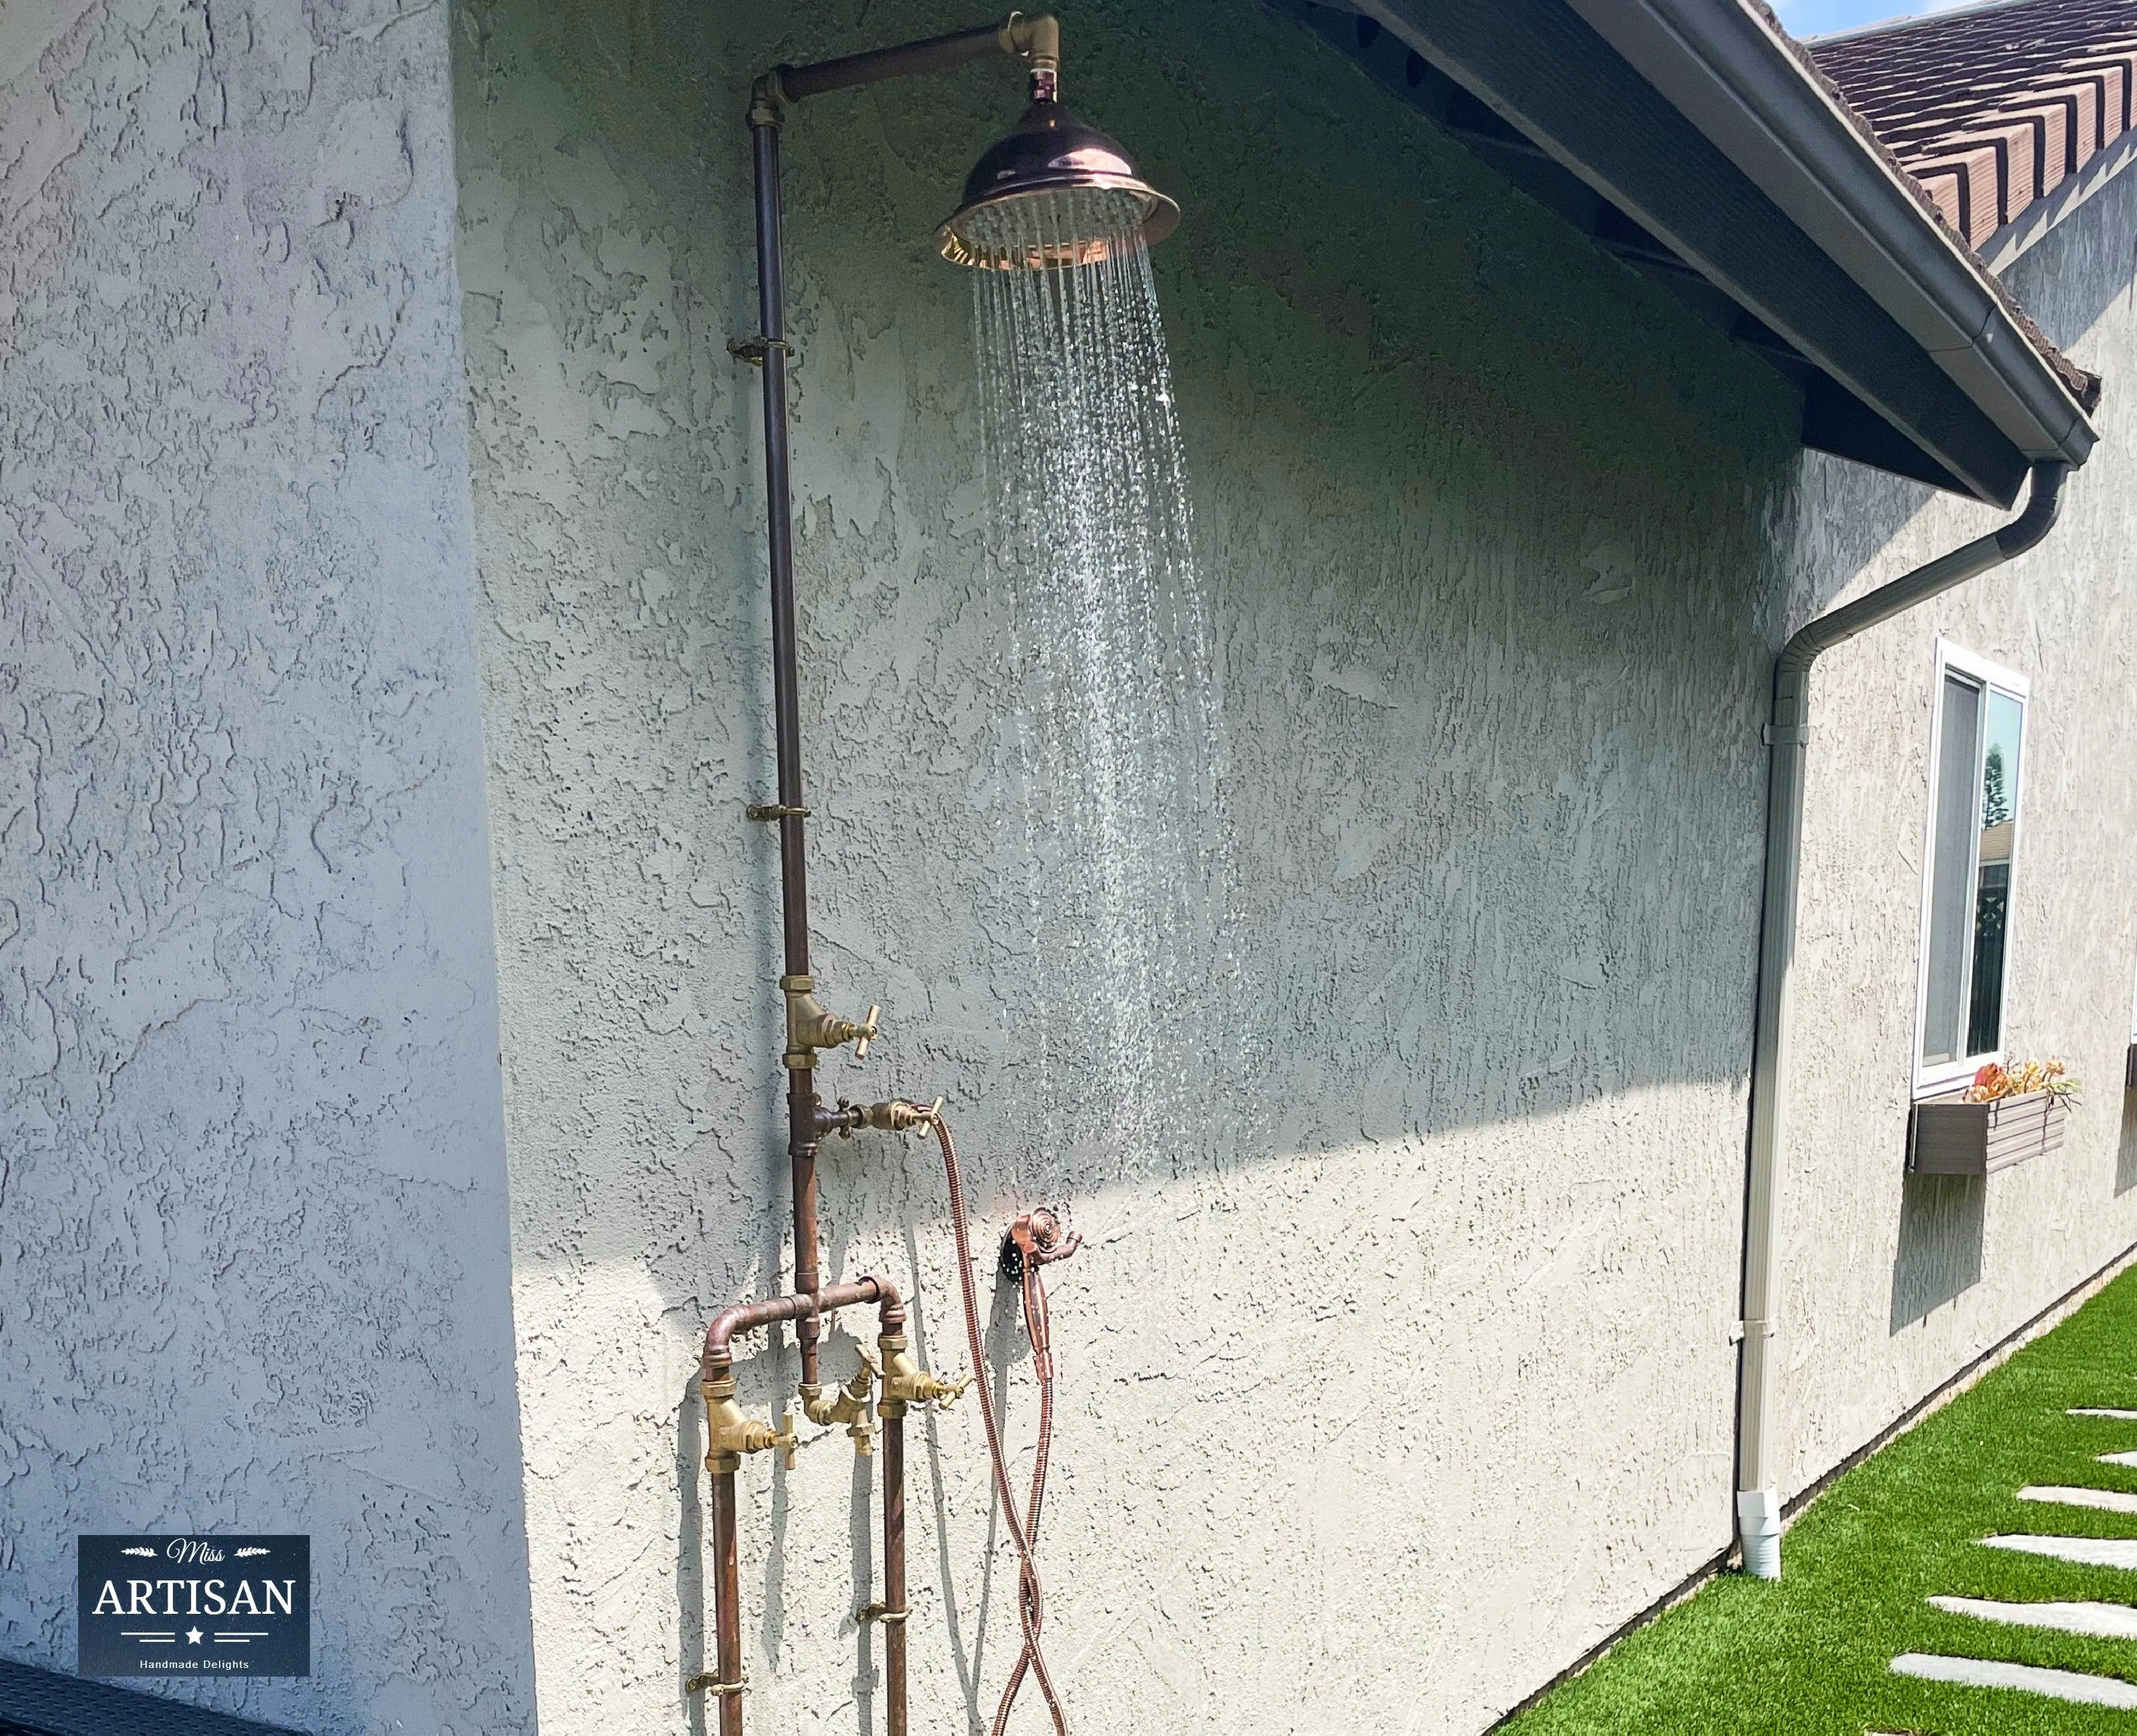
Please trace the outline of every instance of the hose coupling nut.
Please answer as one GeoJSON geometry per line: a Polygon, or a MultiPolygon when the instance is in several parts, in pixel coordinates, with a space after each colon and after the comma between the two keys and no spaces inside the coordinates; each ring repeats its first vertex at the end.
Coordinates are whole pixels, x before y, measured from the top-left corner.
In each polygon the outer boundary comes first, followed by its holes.
{"type": "Polygon", "coordinates": [[[935,1125],[944,1100],[938,1097],[932,1105],[922,1105],[906,1100],[891,1099],[869,1105],[857,1105],[841,1100],[837,1111],[828,1118],[842,1135],[860,1127],[899,1133],[919,1132],[935,1125]]]}

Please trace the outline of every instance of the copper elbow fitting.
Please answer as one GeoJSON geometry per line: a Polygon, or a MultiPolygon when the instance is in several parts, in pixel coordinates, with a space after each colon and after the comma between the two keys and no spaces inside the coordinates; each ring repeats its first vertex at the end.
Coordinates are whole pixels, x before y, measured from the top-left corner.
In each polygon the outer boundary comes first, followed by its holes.
{"type": "Polygon", "coordinates": [[[1030,70],[1030,97],[1034,103],[1058,101],[1059,73],[1061,54],[1059,22],[1051,13],[1029,19],[1018,12],[1012,12],[1000,31],[997,40],[1003,52],[1024,59],[1030,70]]]}

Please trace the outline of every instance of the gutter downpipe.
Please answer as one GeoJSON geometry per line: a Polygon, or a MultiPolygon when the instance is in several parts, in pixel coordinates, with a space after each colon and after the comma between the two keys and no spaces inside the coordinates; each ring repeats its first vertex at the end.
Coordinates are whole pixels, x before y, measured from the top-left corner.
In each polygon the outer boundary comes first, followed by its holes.
{"type": "Polygon", "coordinates": [[[1760,1578],[1779,1578],[1781,1505],[1770,1452],[1774,1267],[1779,1204],[1776,1174],[1786,1135],[1790,976],[1796,927],[1811,668],[1821,653],[2030,549],[2044,538],[2057,520],[2069,463],[2046,459],[2032,465],[2029,498],[2019,516],[1998,528],[1806,625],[1792,637],[1775,662],[1768,737],[1769,761],[1760,949],[1751,1080],[1739,1392],[1736,1514],[1745,1570],[1760,1578]]]}

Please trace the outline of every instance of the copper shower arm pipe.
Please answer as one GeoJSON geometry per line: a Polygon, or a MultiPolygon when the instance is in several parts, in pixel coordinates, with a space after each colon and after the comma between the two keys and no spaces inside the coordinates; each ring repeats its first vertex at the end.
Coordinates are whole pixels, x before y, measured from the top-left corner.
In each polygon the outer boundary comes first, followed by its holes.
{"type": "Polygon", "coordinates": [[[975,60],[1000,55],[1025,59],[1034,68],[1058,69],[1060,52],[1059,22],[1049,14],[1030,19],[1013,12],[1005,21],[906,44],[799,66],[781,65],[767,75],[779,95],[790,100],[909,75],[947,70],[975,60]]]}

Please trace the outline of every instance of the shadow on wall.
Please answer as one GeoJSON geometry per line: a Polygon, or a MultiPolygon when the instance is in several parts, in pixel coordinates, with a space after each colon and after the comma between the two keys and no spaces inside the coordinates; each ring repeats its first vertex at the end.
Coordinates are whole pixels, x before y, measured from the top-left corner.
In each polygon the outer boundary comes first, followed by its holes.
{"type": "Polygon", "coordinates": [[[1896,1335],[1974,1286],[1982,1276],[1986,1189],[1984,1178],[1909,1174],[1904,1177],[1902,1204],[1891,1296],[1890,1333],[1896,1335]]]}
{"type": "Polygon", "coordinates": [[[2051,342],[2066,350],[2082,340],[2119,296],[2137,290],[2137,260],[2128,256],[2123,240],[2137,211],[2137,184],[2124,179],[2096,196],[2098,202],[2111,208],[2090,212],[2087,220],[2065,224],[2051,232],[2003,274],[2012,291],[2051,342]]]}
{"type": "Polygon", "coordinates": [[[2137,1184],[2137,1091],[2125,1091],[2114,1192],[2119,1197],[2137,1184]]]}

